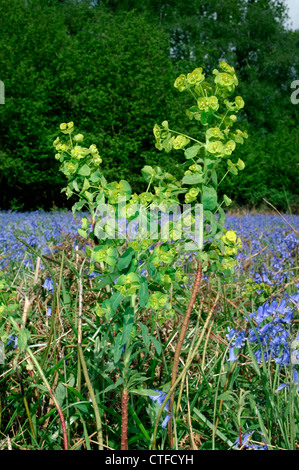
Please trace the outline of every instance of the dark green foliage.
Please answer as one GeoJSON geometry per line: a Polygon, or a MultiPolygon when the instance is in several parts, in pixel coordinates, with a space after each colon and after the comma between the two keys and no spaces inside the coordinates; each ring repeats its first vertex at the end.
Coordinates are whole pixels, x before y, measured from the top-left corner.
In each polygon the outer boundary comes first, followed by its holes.
{"type": "MultiPolygon", "coordinates": [[[[197,0],[168,2],[161,0],[139,2],[135,0],[120,1],[30,0],[0,0],[0,79],[5,83],[5,105],[0,105],[0,208],[26,209],[60,207],[65,204],[65,197],[60,192],[63,182],[53,155],[52,141],[58,134],[59,123],[74,121],[89,141],[97,144],[103,159],[103,168],[108,180],[129,179],[134,192],[142,189],[141,168],[146,164],[163,166],[175,173],[176,154],[160,153],[155,149],[152,128],[167,115],[173,129],[183,125],[179,119],[185,98],[172,87],[177,75],[203,64],[208,74],[221,58],[237,69],[240,83],[239,91],[245,102],[245,111],[242,115],[242,128],[247,122],[249,138],[239,156],[246,162],[246,169],[231,185],[227,179],[221,190],[234,198],[234,203],[258,206],[265,198],[282,210],[295,209],[298,195],[298,107],[290,102],[291,83],[299,77],[298,53],[299,33],[285,30],[286,7],[283,2],[276,0],[245,1],[237,0],[197,0]]],[[[184,131],[191,134],[193,123],[186,118],[184,131]]]]}
{"type": "Polygon", "coordinates": [[[87,2],[71,3],[57,7],[54,1],[50,7],[41,7],[39,1],[30,2],[30,7],[17,0],[8,3],[0,2],[2,20],[1,51],[1,78],[6,88],[5,105],[0,107],[0,117],[2,122],[0,168],[1,174],[1,207],[8,208],[14,201],[28,209],[37,206],[61,205],[64,197],[60,199],[59,194],[62,183],[53,154],[52,143],[58,132],[60,122],[73,120],[90,140],[97,143],[103,159],[103,167],[109,180],[130,177],[133,186],[140,182],[140,170],[146,161],[156,160],[153,141],[152,127],[169,106],[164,98],[174,75],[168,54],[167,35],[157,26],[148,22],[145,16],[129,12],[121,15],[109,13],[101,9],[90,9],[87,2]]]}

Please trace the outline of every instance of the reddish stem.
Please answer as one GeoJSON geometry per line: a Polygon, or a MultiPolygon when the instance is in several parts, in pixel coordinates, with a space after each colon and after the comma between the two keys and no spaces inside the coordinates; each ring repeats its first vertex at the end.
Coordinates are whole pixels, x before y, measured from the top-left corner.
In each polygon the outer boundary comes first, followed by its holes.
{"type": "MultiPolygon", "coordinates": [[[[171,383],[171,388],[176,380],[180,354],[184,340],[187,330],[189,321],[193,306],[195,302],[197,293],[199,288],[202,277],[202,270],[201,263],[198,261],[198,265],[195,279],[193,288],[190,299],[184,319],[177,344],[174,356],[172,372],[171,383]]],[[[169,444],[172,449],[173,445],[172,420],[172,417],[168,422],[168,430],[169,444]]],[[[170,398],[170,402],[169,406],[171,412],[173,408],[174,396],[174,391],[170,398]]]]}
{"type": "Polygon", "coordinates": [[[64,416],[60,407],[51,389],[49,389],[49,392],[54,402],[56,408],[58,412],[62,428],[63,438],[64,446],[64,450],[68,450],[68,442],[66,426],[64,416]]]}
{"type": "Polygon", "coordinates": [[[128,450],[127,434],[128,430],[128,404],[129,396],[128,391],[127,389],[123,389],[121,397],[121,412],[122,416],[121,427],[121,450],[128,450]]]}
{"type": "Polygon", "coordinates": [[[241,450],[245,450],[244,449],[242,441],[242,436],[241,427],[239,424],[239,442],[241,450]]]}

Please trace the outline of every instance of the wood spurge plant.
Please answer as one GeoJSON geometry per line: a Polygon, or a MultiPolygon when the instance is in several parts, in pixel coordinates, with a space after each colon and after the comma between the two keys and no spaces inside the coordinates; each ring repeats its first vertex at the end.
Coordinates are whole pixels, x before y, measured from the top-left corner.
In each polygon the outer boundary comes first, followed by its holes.
{"type": "MultiPolygon", "coordinates": [[[[198,136],[193,137],[172,129],[166,119],[161,125],[155,124],[153,131],[157,149],[164,152],[183,151],[185,156],[184,175],[181,180],[159,167],[145,166],[142,171],[147,187],[146,191],[140,194],[133,193],[129,182],[123,180],[108,182],[101,170],[102,159],[96,145],[83,146],[84,137],[81,133],[75,134],[73,122],[63,123],[59,126],[66,139],[58,136],[54,142],[56,158],[60,163],[60,169],[66,176],[68,183],[64,190],[68,198],[76,196],[78,200],[73,204],[73,212],[85,210],[90,215],[82,217],[82,225],[79,234],[88,241],[89,273],[95,273],[102,277],[98,287],[107,288],[107,297],[97,309],[97,314],[102,318],[107,329],[113,331],[110,349],[113,368],[121,373],[117,383],[121,388],[123,425],[121,433],[123,450],[127,448],[127,410],[130,394],[152,395],[152,391],[144,389],[145,377],[134,372],[134,358],[152,343],[157,349],[157,341],[140,321],[148,308],[155,321],[162,322],[175,315],[173,303],[184,287],[185,277],[178,260],[191,254],[197,266],[194,283],[175,351],[170,383],[172,387],[176,382],[180,354],[203,273],[208,276],[211,272],[221,276],[233,270],[237,250],[241,243],[235,232],[224,230],[225,215],[223,205],[230,205],[230,199],[226,195],[221,202],[218,196],[218,167],[226,165],[226,175],[235,175],[245,167],[244,162],[232,155],[238,145],[242,144],[247,134],[236,127],[237,113],[245,106],[241,96],[232,97],[238,84],[235,69],[222,61],[219,69],[213,71],[214,80],[207,81],[202,68],[197,68],[186,75],[180,75],[173,84],[180,92],[187,91],[194,103],[186,112],[188,117],[197,121],[199,126],[198,136]],[[203,239],[195,241],[195,235],[199,236],[203,229],[203,239]],[[199,204],[202,209],[201,214],[197,211],[199,204]],[[172,218],[168,211],[173,210],[172,218]],[[141,344],[139,331],[143,340],[141,344]]],[[[169,445],[173,446],[172,417],[169,421],[169,445]]],[[[174,406],[175,388],[171,395],[171,413],[174,406]]]]}

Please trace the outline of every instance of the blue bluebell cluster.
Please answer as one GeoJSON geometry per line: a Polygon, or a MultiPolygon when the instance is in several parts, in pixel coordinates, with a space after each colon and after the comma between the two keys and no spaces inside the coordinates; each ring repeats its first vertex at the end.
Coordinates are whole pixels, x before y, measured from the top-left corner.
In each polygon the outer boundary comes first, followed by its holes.
{"type": "Polygon", "coordinates": [[[41,253],[48,256],[56,245],[62,244],[66,236],[73,236],[77,235],[77,230],[81,225],[80,217],[74,219],[71,212],[50,212],[38,211],[28,212],[2,211],[0,214],[0,269],[9,265],[11,261],[18,264],[23,263],[21,264],[33,267],[33,259],[32,255],[24,244],[17,239],[17,237],[25,241],[31,247],[36,249],[41,253]]]}
{"type": "Polygon", "coordinates": [[[272,301],[266,301],[247,317],[247,329],[243,331],[238,331],[234,329],[229,329],[227,337],[231,345],[229,351],[229,361],[237,360],[239,352],[247,340],[253,345],[257,362],[272,360],[281,365],[289,365],[291,352],[290,347],[292,338],[291,323],[298,311],[299,295],[298,270],[298,253],[299,241],[297,236],[299,225],[299,217],[288,215],[281,216],[275,215],[249,214],[242,217],[228,217],[226,223],[228,228],[237,231],[243,242],[243,248],[237,256],[239,261],[236,271],[242,272],[246,267],[246,260],[252,260],[247,276],[251,277],[257,288],[255,293],[259,294],[267,285],[275,289],[281,288],[282,292],[279,298],[272,297],[272,301]],[[297,289],[297,293],[289,296],[285,291],[284,286],[291,281],[293,289],[297,289]]]}
{"type": "Polygon", "coordinates": [[[299,241],[297,234],[299,230],[299,215],[294,215],[284,214],[283,216],[270,214],[254,214],[248,213],[239,217],[235,216],[227,216],[225,225],[227,229],[237,231],[238,235],[241,239],[243,244],[242,248],[236,257],[239,262],[237,266],[237,271],[242,272],[246,261],[252,260],[248,274],[257,284],[277,285],[289,280],[297,274],[291,269],[296,267],[296,252],[298,255],[299,241]],[[271,259],[271,266],[264,261],[271,259]]]}
{"type": "MultiPolygon", "coordinates": [[[[159,395],[150,396],[151,400],[160,407],[162,406],[167,394],[162,392],[162,391],[155,389],[154,391],[158,393],[159,395]]],[[[165,429],[167,425],[167,424],[170,419],[172,415],[169,410],[169,400],[168,400],[165,405],[164,409],[167,413],[161,425],[162,428],[165,429]]]]}
{"type": "Polygon", "coordinates": [[[229,356],[228,361],[237,361],[240,350],[247,341],[256,346],[255,351],[255,357],[258,363],[265,361],[273,360],[280,365],[289,365],[291,357],[291,348],[292,336],[291,323],[298,308],[295,304],[299,294],[293,295],[286,295],[278,302],[277,298],[270,302],[268,301],[254,312],[248,315],[246,319],[248,324],[248,329],[240,331],[233,329],[228,329],[227,337],[230,343],[229,356]]]}

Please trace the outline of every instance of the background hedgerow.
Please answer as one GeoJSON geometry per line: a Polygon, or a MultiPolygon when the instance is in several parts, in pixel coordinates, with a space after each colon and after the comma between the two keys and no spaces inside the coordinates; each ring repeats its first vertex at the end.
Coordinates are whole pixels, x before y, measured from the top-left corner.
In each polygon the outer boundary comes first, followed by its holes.
{"type": "MultiPolygon", "coordinates": [[[[298,210],[298,106],[291,103],[291,83],[298,79],[298,31],[287,29],[287,9],[284,2],[273,0],[250,2],[242,0],[211,0],[207,2],[196,0],[171,2],[160,0],[141,2],[137,1],[51,0],[1,0],[0,79],[5,85],[5,106],[0,105],[1,132],[0,139],[0,209],[31,210],[70,207],[61,194],[63,179],[52,159],[51,145],[59,123],[71,119],[78,122],[87,139],[104,149],[103,168],[107,177],[117,174],[118,179],[130,179],[134,191],[140,192],[145,187],[139,171],[145,165],[160,165],[172,172],[177,170],[176,164],[183,161],[176,155],[158,154],[153,147],[152,126],[166,115],[177,129],[181,126],[181,109],[186,107],[186,98],[168,89],[173,77],[202,63],[210,72],[219,60],[225,60],[239,71],[240,93],[246,104],[240,118],[250,137],[238,154],[246,164],[246,174],[226,179],[219,191],[230,195],[236,206],[259,207],[264,204],[264,198],[283,211],[298,210]]],[[[191,133],[194,126],[187,118],[183,126],[191,133]]]]}

